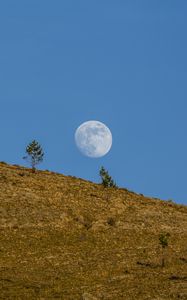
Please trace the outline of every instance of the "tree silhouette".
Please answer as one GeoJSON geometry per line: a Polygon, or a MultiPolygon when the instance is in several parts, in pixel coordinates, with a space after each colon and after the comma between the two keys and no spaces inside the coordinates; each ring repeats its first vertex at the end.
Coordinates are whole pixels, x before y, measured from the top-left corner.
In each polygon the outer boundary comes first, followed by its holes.
{"type": "Polygon", "coordinates": [[[115,182],[114,182],[112,178],[109,174],[108,171],[106,171],[104,167],[101,167],[100,172],[100,176],[102,181],[102,185],[105,187],[117,187],[115,182]]]}
{"type": "Polygon", "coordinates": [[[32,168],[32,170],[34,173],[36,169],[36,165],[42,162],[43,161],[44,153],[42,148],[39,143],[35,140],[33,140],[26,148],[26,150],[27,156],[23,157],[23,159],[26,159],[30,164],[32,168]]]}

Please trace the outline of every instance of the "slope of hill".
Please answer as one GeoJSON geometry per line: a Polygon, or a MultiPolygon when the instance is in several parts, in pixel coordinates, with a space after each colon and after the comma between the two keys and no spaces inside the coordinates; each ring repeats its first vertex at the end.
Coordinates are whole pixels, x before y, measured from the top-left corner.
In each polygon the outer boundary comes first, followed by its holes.
{"type": "Polygon", "coordinates": [[[34,174],[28,169],[17,166],[11,166],[0,162],[0,299],[60,299],[85,300],[104,299],[108,300],[131,299],[142,300],[187,299],[187,276],[186,272],[187,256],[186,248],[187,244],[187,207],[169,202],[145,197],[123,189],[104,188],[100,185],[72,177],[65,176],[47,171],[38,171],[34,174]],[[165,252],[166,264],[164,268],[161,267],[162,250],[159,244],[159,234],[170,232],[169,245],[165,252]]]}

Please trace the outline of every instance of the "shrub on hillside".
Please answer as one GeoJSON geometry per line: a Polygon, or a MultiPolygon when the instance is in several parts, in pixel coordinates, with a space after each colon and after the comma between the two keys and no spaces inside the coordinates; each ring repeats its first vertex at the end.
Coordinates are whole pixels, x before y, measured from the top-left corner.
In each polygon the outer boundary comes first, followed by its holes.
{"type": "Polygon", "coordinates": [[[161,235],[160,233],[159,240],[160,244],[162,248],[162,259],[161,266],[164,267],[165,265],[165,250],[168,246],[168,239],[170,236],[170,234],[168,233],[164,234],[163,232],[161,235]]]}

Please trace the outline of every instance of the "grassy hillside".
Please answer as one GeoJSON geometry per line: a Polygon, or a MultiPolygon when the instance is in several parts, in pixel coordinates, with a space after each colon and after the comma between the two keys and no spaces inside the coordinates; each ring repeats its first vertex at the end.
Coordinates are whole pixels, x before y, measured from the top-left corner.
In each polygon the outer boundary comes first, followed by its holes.
{"type": "Polygon", "coordinates": [[[187,207],[169,202],[149,198],[121,189],[104,188],[99,185],[80,179],[65,176],[46,171],[37,171],[34,175],[29,169],[0,163],[0,299],[51,299],[92,300],[149,299],[154,300],[187,299],[187,207]],[[169,246],[165,251],[166,267],[161,267],[162,250],[159,244],[159,235],[166,232],[170,233],[169,246]]]}

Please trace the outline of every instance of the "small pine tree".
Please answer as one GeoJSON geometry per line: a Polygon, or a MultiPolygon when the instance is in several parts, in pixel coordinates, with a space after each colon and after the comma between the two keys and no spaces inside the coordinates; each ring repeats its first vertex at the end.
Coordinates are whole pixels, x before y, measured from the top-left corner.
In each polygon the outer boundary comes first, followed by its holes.
{"type": "Polygon", "coordinates": [[[35,140],[33,140],[26,148],[26,150],[27,156],[26,156],[22,158],[28,160],[32,168],[32,169],[34,173],[36,168],[35,168],[37,164],[41,163],[43,161],[44,153],[42,148],[39,143],[35,140]]]}
{"type": "Polygon", "coordinates": [[[164,267],[165,265],[165,250],[168,246],[168,239],[170,235],[169,233],[163,234],[164,233],[160,234],[159,239],[160,244],[162,248],[162,261],[161,266],[164,267]]]}
{"type": "Polygon", "coordinates": [[[114,182],[112,178],[109,174],[108,171],[105,170],[104,167],[101,167],[100,172],[100,176],[102,181],[102,185],[105,187],[117,187],[115,182],[114,182]]]}

